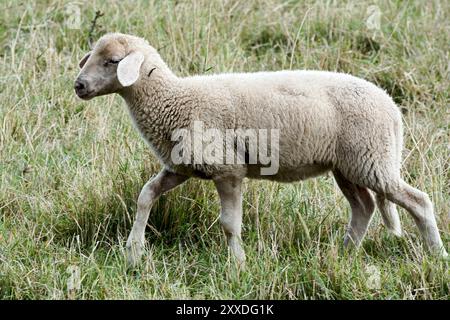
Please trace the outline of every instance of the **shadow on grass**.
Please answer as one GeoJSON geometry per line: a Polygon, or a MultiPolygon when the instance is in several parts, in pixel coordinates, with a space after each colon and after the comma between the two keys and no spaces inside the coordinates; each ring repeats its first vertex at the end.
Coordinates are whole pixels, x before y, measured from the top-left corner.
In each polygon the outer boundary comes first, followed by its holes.
{"type": "MultiPolygon", "coordinates": [[[[142,179],[133,180],[125,174],[117,175],[111,194],[101,199],[95,194],[87,192],[84,200],[74,204],[70,211],[64,215],[52,226],[55,234],[54,241],[67,245],[75,240],[82,249],[88,250],[94,246],[104,246],[108,247],[120,241],[125,241],[131,229],[136,213],[136,201],[142,187],[145,183],[149,175],[142,173],[142,179]]],[[[192,187],[191,183],[202,183],[197,181],[190,181],[176,189],[160,197],[152,208],[146,231],[146,240],[156,244],[163,243],[171,245],[176,242],[189,243],[195,243],[200,241],[201,235],[204,231],[205,223],[201,218],[201,205],[192,205],[192,201],[184,199],[179,195],[187,195],[193,199],[194,203],[202,203],[202,196],[192,187]]],[[[210,222],[215,218],[211,217],[210,222]]]]}
{"type": "Polygon", "coordinates": [[[411,249],[408,245],[407,240],[403,237],[399,238],[392,235],[384,235],[379,239],[364,239],[362,245],[362,249],[364,253],[377,260],[385,260],[394,259],[400,257],[404,257],[410,254],[411,249]]]}
{"type": "MultiPolygon", "coordinates": [[[[140,179],[134,179],[124,172],[118,174],[114,179],[113,191],[106,197],[99,198],[98,194],[86,192],[84,201],[73,202],[70,210],[50,226],[53,230],[54,235],[53,241],[67,246],[75,241],[81,250],[91,251],[93,247],[109,248],[116,244],[124,245],[132,226],[136,211],[136,200],[142,187],[150,175],[146,172],[142,172],[140,179]]],[[[215,192],[207,188],[199,188],[199,184],[209,183],[196,179],[192,179],[176,189],[160,197],[152,209],[146,232],[146,241],[157,246],[161,245],[170,246],[181,244],[193,247],[202,246],[215,241],[220,242],[225,238],[218,227],[211,230],[211,226],[216,219],[219,211],[218,200],[211,205],[212,196],[216,197],[215,192]]],[[[271,241],[270,232],[278,233],[283,236],[275,237],[277,249],[281,254],[291,254],[294,247],[306,250],[311,246],[311,241],[318,241],[324,244],[333,244],[341,246],[344,229],[344,222],[336,223],[339,217],[335,217],[335,222],[320,226],[320,216],[308,218],[309,214],[304,216],[310,234],[305,234],[305,227],[297,216],[293,218],[289,227],[293,229],[290,234],[269,228],[275,221],[265,221],[268,225],[257,228],[253,220],[247,215],[244,219],[245,230],[243,236],[246,245],[257,251],[259,241],[271,241]],[[316,239],[316,235],[320,235],[320,239],[316,239]],[[258,234],[262,235],[260,240],[258,234]]],[[[363,243],[364,252],[377,259],[389,259],[393,257],[405,256],[410,248],[405,240],[383,235],[383,238],[373,240],[366,238],[363,243]]],[[[286,221],[282,220],[277,223],[282,224],[286,221]]]]}

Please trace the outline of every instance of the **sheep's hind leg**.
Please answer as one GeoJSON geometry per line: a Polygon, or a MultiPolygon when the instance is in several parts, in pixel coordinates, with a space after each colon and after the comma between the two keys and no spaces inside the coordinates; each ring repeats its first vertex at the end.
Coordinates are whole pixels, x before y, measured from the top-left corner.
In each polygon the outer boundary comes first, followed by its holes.
{"type": "Polygon", "coordinates": [[[419,190],[412,187],[402,180],[400,180],[398,184],[395,184],[396,188],[390,188],[386,193],[386,198],[406,209],[413,217],[426,244],[430,251],[442,256],[443,257],[449,257],[445,249],[442,241],[440,237],[434,213],[433,212],[433,206],[427,194],[419,190]]]}
{"type": "Polygon", "coordinates": [[[236,259],[239,265],[243,266],[245,262],[245,253],[241,245],[242,206],[242,192],[241,187],[242,183],[242,179],[234,177],[228,177],[226,178],[214,179],[215,184],[220,198],[221,206],[220,222],[227,238],[228,245],[236,259]]]}
{"type": "Polygon", "coordinates": [[[148,181],[144,186],[138,198],[137,205],[137,211],[136,218],[126,244],[126,250],[127,262],[130,267],[134,267],[138,264],[143,252],[145,233],[145,229],[152,205],[158,199],[161,194],[179,185],[188,179],[188,177],[180,175],[164,170],[163,170],[154,178],[148,181]]]}
{"type": "Polygon", "coordinates": [[[336,181],[339,187],[350,204],[351,208],[351,219],[344,240],[344,246],[353,245],[358,248],[366,233],[375,208],[375,203],[373,198],[367,188],[356,185],[348,180],[338,171],[333,172],[336,181]]]}
{"type": "Polygon", "coordinates": [[[382,216],[383,222],[387,229],[394,235],[401,238],[402,233],[402,229],[400,220],[397,209],[396,210],[395,204],[386,199],[384,195],[380,194],[377,194],[376,197],[377,206],[380,211],[382,216]]]}

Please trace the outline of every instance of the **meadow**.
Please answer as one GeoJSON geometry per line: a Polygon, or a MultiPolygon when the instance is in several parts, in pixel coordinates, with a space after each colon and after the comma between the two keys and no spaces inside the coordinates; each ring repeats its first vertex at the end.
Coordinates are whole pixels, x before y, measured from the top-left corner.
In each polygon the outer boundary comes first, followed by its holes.
{"type": "Polygon", "coordinates": [[[124,248],[136,209],[136,200],[142,185],[162,167],[134,129],[120,97],[112,95],[85,102],[74,96],[73,82],[78,72],[78,61],[89,49],[89,43],[107,32],[119,31],[147,38],[177,75],[289,69],[317,69],[350,73],[376,83],[392,95],[403,114],[405,138],[402,175],[407,182],[429,194],[434,204],[438,223],[447,251],[450,238],[450,52],[450,1],[312,1],[244,0],[216,1],[199,0],[69,1],[56,0],[26,1],[1,0],[0,5],[0,299],[423,299],[449,299],[450,276],[448,262],[428,255],[412,218],[401,208],[400,212],[405,234],[400,240],[388,234],[377,211],[361,249],[352,253],[345,251],[342,242],[351,209],[330,175],[292,184],[245,180],[243,238],[248,259],[245,270],[238,270],[226,247],[225,238],[218,221],[219,202],[213,183],[194,179],[160,198],[153,208],[146,233],[147,247],[142,267],[127,271],[124,248]]]}

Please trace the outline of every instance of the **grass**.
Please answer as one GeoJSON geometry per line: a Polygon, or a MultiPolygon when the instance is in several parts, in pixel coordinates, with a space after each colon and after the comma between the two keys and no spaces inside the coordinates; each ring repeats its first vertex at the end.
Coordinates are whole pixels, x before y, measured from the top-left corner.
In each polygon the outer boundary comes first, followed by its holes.
{"type": "Polygon", "coordinates": [[[112,1],[72,2],[80,11],[80,29],[70,29],[68,2],[57,0],[26,2],[4,0],[0,7],[0,299],[152,299],[156,298],[309,299],[450,299],[448,263],[427,255],[411,217],[400,210],[406,236],[402,240],[389,236],[377,212],[360,252],[350,255],[343,250],[342,240],[349,217],[349,208],[330,175],[290,185],[248,180],[245,184],[243,236],[248,260],[247,269],[239,272],[229,254],[218,222],[219,202],[211,182],[191,181],[160,199],[153,209],[147,232],[148,247],[142,267],[132,273],[126,271],[124,245],[134,216],[137,195],[144,182],[161,167],[133,128],[119,96],[107,96],[85,103],[76,98],[72,89],[78,61],[88,49],[88,35],[96,10],[103,12],[92,32],[94,40],[109,30],[144,36],[153,44],[177,74],[240,72],[302,68],[347,72],[375,82],[390,93],[403,111],[405,128],[404,179],[431,196],[444,242],[448,248],[450,233],[450,141],[449,77],[450,9],[448,1],[376,1],[381,14],[379,31],[370,30],[366,24],[369,2],[359,1],[160,1],[112,1]],[[81,285],[72,289],[73,274],[69,270],[78,270],[81,285]]]}

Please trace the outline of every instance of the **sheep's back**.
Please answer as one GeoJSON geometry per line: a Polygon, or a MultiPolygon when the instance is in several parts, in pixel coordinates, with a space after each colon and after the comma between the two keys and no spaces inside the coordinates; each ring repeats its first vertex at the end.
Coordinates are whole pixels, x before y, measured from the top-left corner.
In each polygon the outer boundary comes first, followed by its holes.
{"type": "MultiPolygon", "coordinates": [[[[348,148],[365,148],[360,143],[354,144],[352,140],[364,138],[369,131],[372,136],[370,139],[372,144],[386,144],[386,138],[382,136],[393,132],[377,132],[377,128],[392,124],[392,127],[401,126],[398,110],[392,100],[383,90],[364,80],[345,74],[316,71],[281,71],[237,74],[228,74],[194,77],[190,80],[193,84],[197,83],[199,88],[207,88],[204,93],[214,98],[213,106],[206,104],[210,114],[214,117],[214,108],[219,108],[217,114],[231,113],[234,120],[218,121],[221,126],[234,129],[279,129],[279,139],[280,171],[289,173],[298,168],[306,168],[310,171],[320,173],[322,169],[336,166],[339,162],[339,150],[344,145],[348,148]],[[352,128],[351,138],[347,133],[348,128],[352,128]],[[219,101],[226,101],[226,105],[221,105],[219,101]]],[[[356,155],[362,151],[355,151],[356,155]]]]}

